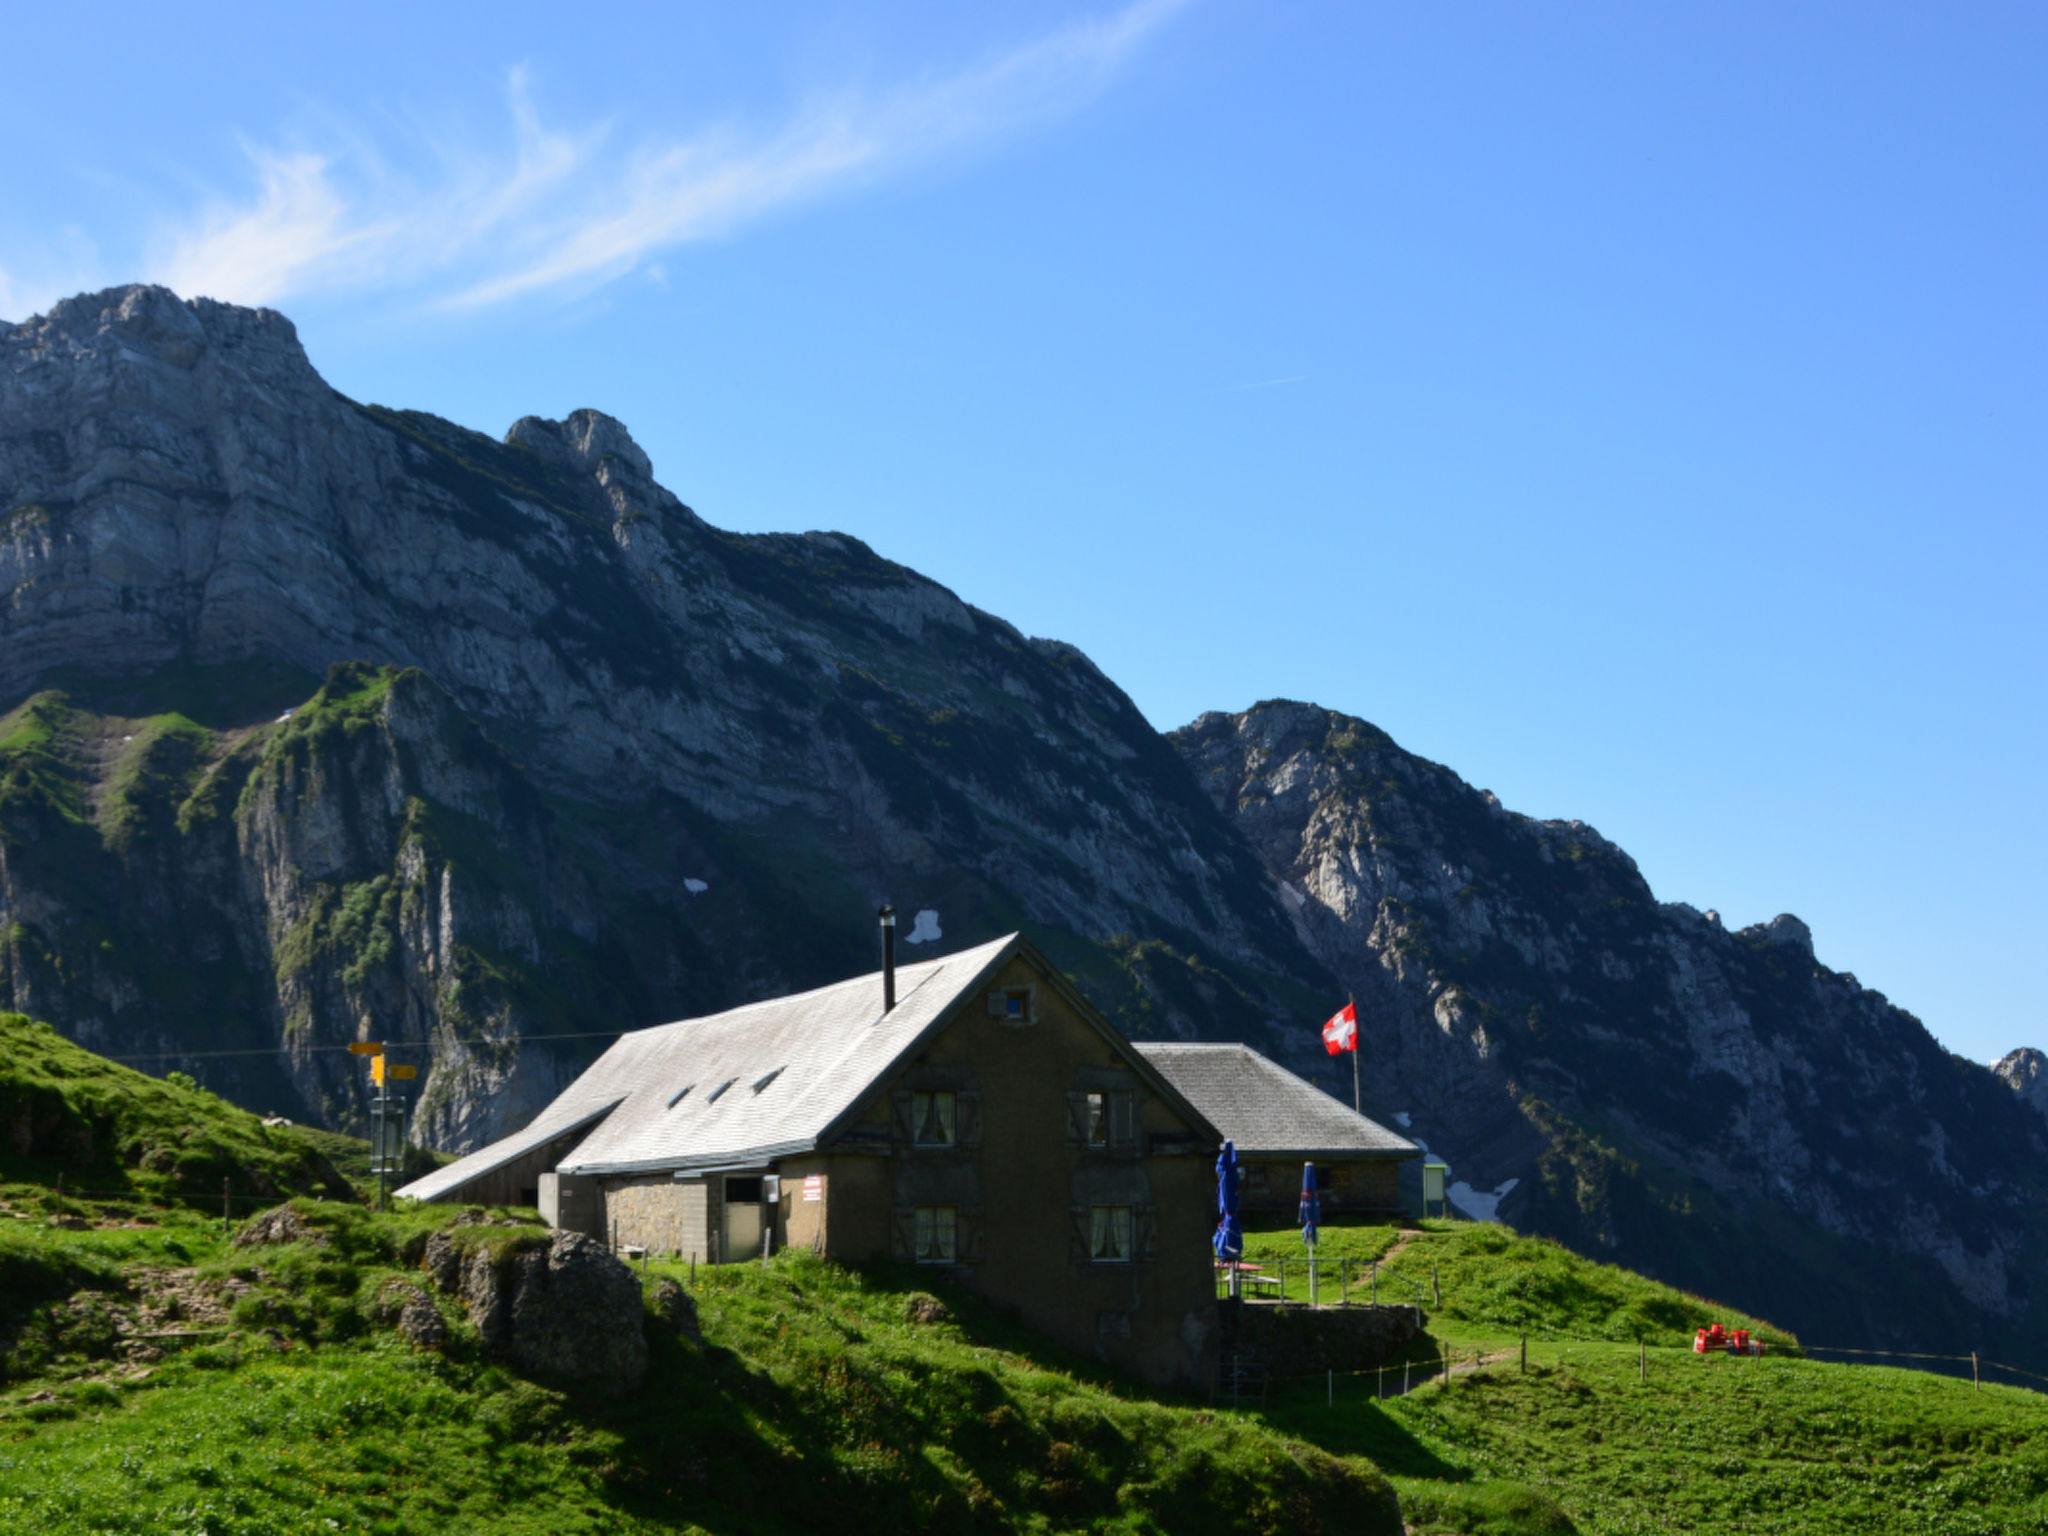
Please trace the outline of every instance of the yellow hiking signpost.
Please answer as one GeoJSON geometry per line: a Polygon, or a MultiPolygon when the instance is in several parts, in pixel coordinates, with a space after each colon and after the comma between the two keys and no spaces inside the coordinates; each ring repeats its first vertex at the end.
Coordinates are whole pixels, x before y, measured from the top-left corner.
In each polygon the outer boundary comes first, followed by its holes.
{"type": "Polygon", "coordinates": [[[394,1092],[388,1084],[413,1080],[418,1076],[416,1066],[389,1062],[382,1042],[355,1042],[348,1045],[351,1053],[370,1057],[371,1080],[376,1090],[370,1100],[371,1169],[377,1179],[377,1209],[385,1209],[385,1177],[402,1173],[405,1141],[405,1103],[402,1093],[394,1092]]]}

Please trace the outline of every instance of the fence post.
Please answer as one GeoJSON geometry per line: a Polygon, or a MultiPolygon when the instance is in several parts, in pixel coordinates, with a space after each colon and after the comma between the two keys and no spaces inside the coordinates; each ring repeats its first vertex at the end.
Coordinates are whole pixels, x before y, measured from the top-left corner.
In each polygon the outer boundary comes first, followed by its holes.
{"type": "Polygon", "coordinates": [[[1442,1357],[1441,1362],[1443,1369],[1440,1379],[1440,1392],[1448,1389],[1451,1373],[1451,1351],[1447,1346],[1442,1349],[1442,1357]]]}
{"type": "Polygon", "coordinates": [[[1977,1352],[1973,1351],[1971,1357],[1973,1376],[1973,1390],[1981,1390],[1981,1382],[1979,1364],[1979,1358],[1977,1352]]]}
{"type": "Polygon", "coordinates": [[[1410,1362],[1404,1358],[1403,1364],[1402,1387],[1402,1395],[1406,1395],[1410,1388],[1410,1362]]]}
{"type": "Polygon", "coordinates": [[[1443,1305],[1437,1261],[1432,1260],[1432,1287],[1434,1298],[1434,1308],[1440,1311],[1443,1305]]]}
{"type": "Polygon", "coordinates": [[[1383,1401],[1385,1396],[1385,1386],[1386,1368],[1384,1362],[1378,1369],[1378,1382],[1376,1392],[1376,1401],[1383,1401]]]}
{"type": "Polygon", "coordinates": [[[1327,1406],[1334,1409],[1334,1368],[1329,1368],[1327,1378],[1327,1406]]]}
{"type": "Polygon", "coordinates": [[[1639,1340],[1639,1382],[1647,1382],[1647,1347],[1645,1341],[1639,1340]]]}

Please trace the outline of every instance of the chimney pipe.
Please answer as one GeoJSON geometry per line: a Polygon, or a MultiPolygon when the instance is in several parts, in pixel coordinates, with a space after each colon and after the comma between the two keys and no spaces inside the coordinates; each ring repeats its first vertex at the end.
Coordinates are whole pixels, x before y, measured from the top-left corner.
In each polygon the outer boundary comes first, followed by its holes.
{"type": "Polygon", "coordinates": [[[885,904],[879,910],[883,964],[883,989],[884,1013],[891,1012],[896,1004],[895,975],[895,914],[891,905],[885,904]]]}

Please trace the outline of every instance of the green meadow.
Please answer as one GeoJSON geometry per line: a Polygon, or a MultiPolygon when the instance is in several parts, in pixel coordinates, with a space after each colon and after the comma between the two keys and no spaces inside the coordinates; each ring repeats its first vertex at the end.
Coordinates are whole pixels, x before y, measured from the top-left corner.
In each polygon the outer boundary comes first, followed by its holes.
{"type": "MultiPolygon", "coordinates": [[[[1159,1392],[1051,1348],[965,1291],[908,1270],[848,1271],[797,1252],[726,1269],[644,1266],[643,1288],[683,1281],[696,1307],[701,1342],[646,1317],[653,1369],[640,1390],[609,1398],[526,1377],[486,1357],[459,1304],[437,1297],[450,1337],[441,1351],[416,1350],[392,1326],[391,1284],[427,1287],[416,1260],[427,1234],[456,1220],[449,1207],[374,1213],[360,1202],[350,1144],[261,1124],[209,1095],[101,1062],[38,1027],[8,1020],[9,1066],[0,1070],[0,1123],[38,1129],[0,1141],[0,1532],[287,1536],[299,1533],[858,1532],[1401,1533],[2048,1532],[2048,1398],[2010,1386],[1805,1359],[1783,1331],[1543,1241],[1459,1222],[1329,1229],[1320,1257],[1379,1266],[1382,1300],[1422,1299],[1429,1333],[1389,1371],[1276,1382],[1235,1409],[1159,1392]],[[307,1231],[303,1240],[250,1247],[230,1241],[269,1189],[292,1203],[307,1231]],[[1707,1320],[1750,1326],[1774,1346],[1760,1360],[1692,1355],[1691,1329],[1707,1320]],[[235,1198],[233,1221],[218,1214],[222,1178],[235,1198]]],[[[1305,1256],[1292,1232],[1253,1235],[1250,1256],[1273,1272],[1305,1256]]],[[[496,1213],[519,1225],[464,1228],[466,1241],[515,1242],[540,1230],[531,1212],[496,1213]]]]}

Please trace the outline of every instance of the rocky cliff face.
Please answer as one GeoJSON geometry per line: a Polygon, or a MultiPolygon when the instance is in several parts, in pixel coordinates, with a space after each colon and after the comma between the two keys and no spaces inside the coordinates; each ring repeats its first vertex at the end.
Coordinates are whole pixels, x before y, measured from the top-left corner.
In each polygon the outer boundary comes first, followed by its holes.
{"type": "Polygon", "coordinates": [[[423,1128],[443,1146],[471,1146],[521,1122],[587,1048],[534,1038],[634,1026],[845,974],[873,961],[872,909],[885,896],[921,919],[912,938],[953,944],[1028,925],[1138,1026],[1214,1030],[1249,994],[1317,984],[1246,849],[1122,693],[1071,646],[1031,639],[842,534],[741,538],[709,527],[660,486],[623,426],[595,412],[516,423],[502,444],[431,418],[354,405],[323,385],[284,317],[134,288],[74,299],[0,340],[0,703],[31,700],[0,728],[0,996],[112,1051],[232,1046],[271,1054],[185,1061],[231,1090],[348,1123],[360,1112],[360,1067],[335,1048],[367,1032],[434,1050],[423,1128]],[[1248,984],[1184,962],[1197,949],[1256,978],[1248,984]]]}
{"type": "Polygon", "coordinates": [[[1992,1071],[2016,1092],[2022,1101],[2048,1118],[2048,1055],[2035,1048],[2020,1048],[2009,1053],[1993,1066],[1992,1071]]]}
{"type": "Polygon", "coordinates": [[[2029,1315],[2029,1271],[2040,1250],[2048,1139],[1992,1074],[1944,1052],[1913,1017],[1815,958],[1807,926],[1789,915],[1735,933],[1683,903],[1658,903],[1628,855],[1580,822],[1535,822],[1399,747],[1367,723],[1306,705],[1272,703],[1239,715],[1208,714],[1173,737],[1215,801],[1256,847],[1305,947],[1360,998],[1369,1073],[1382,1110],[1404,1112],[1417,1133],[1450,1155],[1467,1203],[1719,1296],[1755,1298],[1820,1338],[1944,1339],[1965,1350],[1988,1316],[2012,1327],[2029,1315]],[[1845,1286],[1843,1271],[1864,1265],[1882,1281],[1845,1286]]]}
{"type": "Polygon", "coordinates": [[[954,947],[1022,926],[1133,1035],[1248,1039],[1344,1092],[1312,1029],[1347,988],[1362,1001],[1371,1103],[1452,1158],[1458,1199],[1808,1330],[1974,1347],[1993,1335],[2048,1349],[2025,1286],[2042,1253],[2047,1126],[1987,1070],[1955,1061],[1885,999],[1819,964],[1796,918],[1729,934],[1712,915],[1656,902],[1628,857],[1582,824],[1530,822],[1359,722],[1296,704],[1207,717],[1166,740],[1072,647],[1030,638],[842,534],[736,537],[706,524],[660,485],[622,425],[595,412],[521,421],[499,442],[427,416],[350,403],[319,381],[284,318],[135,287],[72,300],[0,338],[0,1006],[40,1015],[108,1054],[154,1053],[242,1102],[357,1127],[366,1085],[346,1041],[381,1037],[426,1065],[416,1133],[458,1151],[517,1126],[616,1031],[829,980],[874,963],[873,906],[893,899],[915,943],[954,947]]]}

